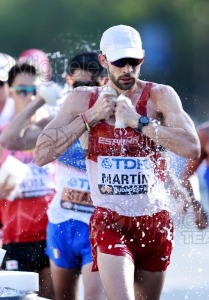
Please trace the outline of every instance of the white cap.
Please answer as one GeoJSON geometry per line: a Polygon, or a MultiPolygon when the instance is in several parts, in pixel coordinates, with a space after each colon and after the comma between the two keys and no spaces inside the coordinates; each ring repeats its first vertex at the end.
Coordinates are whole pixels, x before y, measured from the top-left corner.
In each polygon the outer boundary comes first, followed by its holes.
{"type": "Polygon", "coordinates": [[[108,61],[111,62],[115,61],[119,59],[128,57],[131,58],[135,58],[140,59],[144,57],[144,53],[142,47],[142,42],[138,31],[133,28],[129,26],[123,25],[118,25],[108,28],[103,34],[100,43],[100,51],[101,49],[103,55],[106,55],[108,61]]]}
{"type": "Polygon", "coordinates": [[[0,53],[0,81],[6,82],[8,79],[8,73],[13,66],[14,66],[16,62],[15,63],[15,59],[8,55],[3,53],[0,53]]]}

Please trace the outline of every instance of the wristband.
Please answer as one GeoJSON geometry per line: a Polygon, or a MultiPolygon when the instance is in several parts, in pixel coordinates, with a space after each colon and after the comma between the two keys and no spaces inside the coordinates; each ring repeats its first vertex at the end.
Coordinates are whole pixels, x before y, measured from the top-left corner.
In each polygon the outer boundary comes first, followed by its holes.
{"type": "Polygon", "coordinates": [[[88,123],[84,113],[81,113],[80,115],[82,118],[85,125],[87,131],[90,132],[90,127],[88,123]]]}

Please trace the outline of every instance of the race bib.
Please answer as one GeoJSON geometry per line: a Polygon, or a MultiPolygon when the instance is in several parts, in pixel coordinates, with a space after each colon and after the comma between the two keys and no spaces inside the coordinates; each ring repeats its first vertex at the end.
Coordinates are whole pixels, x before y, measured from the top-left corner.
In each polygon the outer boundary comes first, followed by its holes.
{"type": "Polygon", "coordinates": [[[154,165],[150,159],[146,157],[112,157],[98,156],[98,187],[101,194],[120,195],[127,195],[144,194],[149,193],[149,189],[152,187],[155,182],[154,165]]]}
{"type": "Polygon", "coordinates": [[[47,195],[53,195],[55,190],[55,185],[54,178],[55,168],[53,164],[49,164],[40,168],[33,163],[28,164],[28,165],[30,169],[29,170],[26,177],[20,185],[17,194],[17,198],[19,197],[24,198],[37,197],[41,197],[47,195]]]}
{"type": "Polygon", "coordinates": [[[63,190],[61,200],[61,207],[72,210],[82,212],[89,213],[93,213],[94,210],[93,203],[90,196],[90,191],[89,182],[87,178],[87,176],[82,177],[84,176],[78,175],[76,174],[75,176],[71,177],[69,181],[67,183],[67,187],[64,187],[63,190]]]}

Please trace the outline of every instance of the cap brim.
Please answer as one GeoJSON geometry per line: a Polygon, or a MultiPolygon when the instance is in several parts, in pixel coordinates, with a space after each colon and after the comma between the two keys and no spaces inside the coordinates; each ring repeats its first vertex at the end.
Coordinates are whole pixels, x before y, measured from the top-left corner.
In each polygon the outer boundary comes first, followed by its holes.
{"type": "Polygon", "coordinates": [[[118,49],[105,54],[107,58],[108,61],[111,62],[115,61],[122,58],[133,58],[140,59],[144,58],[144,51],[142,49],[136,48],[127,48],[123,49],[118,49]]]}
{"type": "Polygon", "coordinates": [[[5,70],[0,70],[0,81],[5,82],[8,80],[8,72],[4,71],[5,70]]]}
{"type": "Polygon", "coordinates": [[[0,53],[0,80],[3,81],[7,81],[8,79],[8,73],[10,70],[15,64],[16,63],[14,58],[13,58],[9,55],[2,53],[0,53]]]}

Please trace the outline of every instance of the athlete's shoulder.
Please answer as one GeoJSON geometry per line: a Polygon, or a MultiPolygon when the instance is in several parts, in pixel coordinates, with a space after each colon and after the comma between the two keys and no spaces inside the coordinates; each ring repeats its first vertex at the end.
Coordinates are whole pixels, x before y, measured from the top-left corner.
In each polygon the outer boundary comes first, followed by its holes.
{"type": "Polygon", "coordinates": [[[179,96],[173,87],[163,84],[153,83],[150,93],[150,97],[153,102],[163,106],[164,107],[169,105],[169,107],[173,107],[173,104],[176,108],[178,106],[179,108],[182,107],[182,104],[179,96]]]}
{"type": "Polygon", "coordinates": [[[168,85],[156,83],[154,82],[152,82],[151,93],[159,95],[167,94],[168,93],[175,93],[175,92],[174,88],[168,85]]]}
{"type": "Polygon", "coordinates": [[[88,102],[92,94],[98,93],[97,92],[98,87],[94,87],[82,86],[80,87],[74,88],[69,94],[65,100],[65,104],[66,102],[69,106],[69,104],[74,106],[81,105],[86,102],[88,102]]]}

